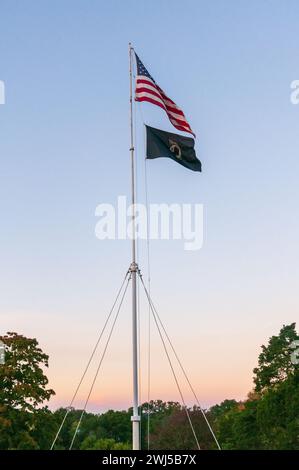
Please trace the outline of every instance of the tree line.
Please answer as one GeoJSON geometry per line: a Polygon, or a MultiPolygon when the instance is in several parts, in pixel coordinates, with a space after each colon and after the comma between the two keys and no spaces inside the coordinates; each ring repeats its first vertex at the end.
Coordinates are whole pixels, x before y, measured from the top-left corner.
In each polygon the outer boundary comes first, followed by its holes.
{"type": "MultiPolygon", "coordinates": [[[[298,339],[295,322],[282,327],[278,335],[270,338],[268,344],[261,347],[257,366],[253,371],[254,386],[244,401],[228,399],[204,411],[217,437],[222,449],[299,449],[299,369],[293,347],[294,341],[298,339]]],[[[68,449],[81,415],[82,410],[60,408],[52,412],[45,403],[56,393],[48,387],[48,380],[43,370],[48,366],[48,356],[39,347],[36,339],[27,338],[16,333],[10,332],[0,337],[5,349],[5,362],[0,365],[0,449],[49,449],[66,413],[67,417],[55,445],[56,450],[68,449]]],[[[142,448],[158,449],[189,450],[197,448],[186,414],[186,410],[179,402],[165,402],[161,400],[153,400],[141,406],[141,436],[142,448]]],[[[131,449],[131,421],[132,409],[122,411],[110,410],[102,414],[85,413],[73,444],[73,449],[91,450],[95,449],[118,450],[131,449]]],[[[217,449],[216,444],[198,407],[194,406],[188,409],[191,420],[202,449],[217,449]]]]}

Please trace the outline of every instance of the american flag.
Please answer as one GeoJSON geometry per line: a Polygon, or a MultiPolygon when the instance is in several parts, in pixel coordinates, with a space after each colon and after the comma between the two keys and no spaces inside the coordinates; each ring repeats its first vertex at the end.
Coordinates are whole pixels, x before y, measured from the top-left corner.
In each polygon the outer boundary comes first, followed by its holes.
{"type": "Polygon", "coordinates": [[[195,136],[183,112],[164,92],[156,83],[143,64],[135,52],[137,67],[136,86],[135,93],[135,101],[146,101],[158,106],[165,110],[168,116],[170,121],[176,129],[190,133],[195,136]]]}

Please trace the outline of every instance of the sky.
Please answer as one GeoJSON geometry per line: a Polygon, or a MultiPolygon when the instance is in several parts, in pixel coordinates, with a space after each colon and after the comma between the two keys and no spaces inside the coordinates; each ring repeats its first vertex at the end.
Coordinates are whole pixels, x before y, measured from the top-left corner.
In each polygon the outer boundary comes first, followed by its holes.
{"type": "MultiPolygon", "coordinates": [[[[204,208],[204,241],[200,251],[185,251],[182,240],[155,240],[150,242],[151,295],[202,404],[206,407],[228,398],[244,399],[253,386],[252,378],[261,346],[285,324],[298,321],[299,158],[299,106],[290,102],[291,82],[299,78],[298,47],[298,25],[299,5],[297,1],[194,1],[113,1],[54,0],[50,2],[2,0],[0,7],[0,78],[5,84],[5,104],[0,106],[0,205],[1,219],[0,242],[0,334],[11,331],[37,338],[41,347],[50,357],[47,375],[57,395],[49,402],[52,409],[68,405],[130,262],[130,240],[97,240],[95,209],[101,203],[115,204],[119,195],[130,195],[128,41],[132,43],[141,59],[157,82],[184,111],[196,135],[196,150],[204,168],[201,174],[189,171],[167,158],[147,162],[149,202],[154,203],[201,203],[204,208]]],[[[109,408],[128,408],[132,402],[131,314],[128,293],[88,407],[89,411],[100,412],[109,408]]],[[[175,132],[162,110],[149,104],[135,105],[137,179],[137,197],[140,202],[145,200],[143,131],[142,120],[155,127],[175,132]]],[[[151,325],[151,399],[180,400],[157,333],[151,325]]],[[[147,363],[148,307],[140,293],[141,383],[141,401],[147,400],[147,363]]],[[[83,405],[100,353],[99,352],[74,405],[83,405]]],[[[147,245],[140,241],[138,260],[144,279],[148,278],[147,245]]],[[[186,403],[193,404],[193,397],[182,380],[186,403]]]]}

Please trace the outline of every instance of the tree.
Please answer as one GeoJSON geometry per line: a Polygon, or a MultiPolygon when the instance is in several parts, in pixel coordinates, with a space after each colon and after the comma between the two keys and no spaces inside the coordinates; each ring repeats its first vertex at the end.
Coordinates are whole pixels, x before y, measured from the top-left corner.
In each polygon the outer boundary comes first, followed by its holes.
{"type": "Polygon", "coordinates": [[[291,361],[291,343],[298,338],[295,328],[297,324],[293,323],[289,325],[284,325],[280,331],[278,336],[273,336],[270,338],[267,346],[262,345],[262,351],[259,356],[258,361],[258,366],[253,371],[255,375],[254,380],[256,392],[264,392],[270,388],[274,387],[282,382],[295,372],[296,366],[291,361]]]}
{"type": "Polygon", "coordinates": [[[128,443],[123,443],[117,442],[113,439],[97,439],[92,436],[88,436],[90,437],[85,438],[82,443],[80,447],[81,450],[130,450],[132,446],[128,443]]]}
{"type": "Polygon", "coordinates": [[[298,417],[299,401],[299,369],[291,360],[292,349],[290,345],[297,337],[294,323],[282,327],[278,336],[272,336],[267,346],[262,346],[262,350],[258,360],[258,366],[254,370],[255,391],[249,394],[247,400],[234,405],[228,401],[224,402],[220,406],[216,405],[211,410],[221,446],[225,449],[299,449],[299,421],[298,417]]]}
{"type": "Polygon", "coordinates": [[[228,412],[233,409],[237,409],[238,403],[235,399],[227,399],[222,402],[213,406],[209,409],[209,412],[211,416],[213,421],[216,421],[218,417],[220,417],[228,412]]]}
{"type": "MultiPolygon", "coordinates": [[[[70,409],[61,407],[60,406],[53,414],[56,425],[55,426],[55,430],[53,433],[52,442],[62,422],[64,421],[63,427],[60,431],[59,436],[55,444],[55,450],[65,450],[69,449],[73,436],[81,415],[82,410],[71,408],[70,409]],[[64,420],[66,415],[65,421],[64,420]]],[[[81,432],[76,434],[76,438],[74,442],[74,449],[78,449],[79,444],[81,441],[81,432]]],[[[84,414],[84,418],[88,419],[90,413],[84,414]]],[[[82,427],[86,420],[82,420],[82,425],[79,430],[81,431],[82,427]]]]}
{"type": "MultiPolygon", "coordinates": [[[[141,445],[143,449],[147,448],[148,444],[148,429],[150,434],[150,437],[159,429],[164,419],[169,416],[176,411],[180,411],[181,407],[180,403],[171,401],[165,402],[161,400],[151,400],[150,402],[146,402],[141,405],[141,445]]],[[[149,445],[153,448],[151,444],[149,445]]],[[[132,408],[130,411],[132,412],[132,408]]]]}
{"type": "MultiPolygon", "coordinates": [[[[151,446],[152,449],[193,450],[198,449],[197,444],[184,408],[180,406],[180,409],[174,408],[170,414],[166,414],[156,427],[150,438],[151,446]]],[[[216,448],[214,440],[201,412],[196,405],[192,409],[188,409],[189,416],[198,441],[201,449],[212,449],[216,448]]]]}
{"type": "MultiPolygon", "coordinates": [[[[131,430],[130,411],[118,411],[110,410],[100,415],[85,412],[73,444],[73,449],[106,449],[100,446],[108,446],[112,445],[116,448],[125,449],[129,448],[127,443],[131,441],[131,430]]],[[[70,409],[55,445],[55,449],[68,449],[72,440],[83,410],[70,409]]],[[[68,410],[64,408],[60,408],[53,413],[56,424],[56,432],[53,432],[52,441],[68,410]]]]}
{"type": "Polygon", "coordinates": [[[50,399],[55,393],[52,389],[46,389],[48,381],[41,367],[48,367],[48,361],[49,357],[38,347],[38,343],[36,339],[30,339],[16,333],[9,332],[4,336],[0,336],[0,340],[2,340],[5,346],[5,363],[0,366],[0,403],[7,407],[24,411],[34,411],[37,406],[50,399]]]}
{"type": "Polygon", "coordinates": [[[38,343],[36,339],[27,338],[16,333],[9,332],[4,336],[0,336],[0,340],[5,344],[5,363],[0,366],[0,401],[1,405],[0,410],[0,448],[5,449],[13,448],[24,449],[29,449],[40,448],[34,436],[38,421],[40,421],[43,412],[48,413],[46,408],[39,408],[44,402],[49,400],[55,393],[52,389],[47,389],[48,380],[43,371],[42,367],[48,367],[48,356],[38,347],[38,343]]]}
{"type": "Polygon", "coordinates": [[[121,443],[131,442],[132,438],[132,430],[131,417],[130,410],[126,411],[119,411],[109,410],[98,417],[99,433],[100,437],[106,439],[112,439],[116,442],[121,443]]]}
{"type": "Polygon", "coordinates": [[[249,450],[260,449],[261,447],[258,424],[257,423],[257,411],[258,401],[254,400],[248,400],[242,404],[238,406],[237,410],[232,413],[234,417],[232,429],[232,436],[231,443],[234,449],[249,450]]]}
{"type": "Polygon", "coordinates": [[[258,403],[257,412],[257,422],[259,427],[262,446],[265,449],[278,449],[299,450],[299,419],[298,415],[299,405],[299,371],[295,371],[295,373],[291,375],[285,380],[274,388],[269,389],[258,403]]]}

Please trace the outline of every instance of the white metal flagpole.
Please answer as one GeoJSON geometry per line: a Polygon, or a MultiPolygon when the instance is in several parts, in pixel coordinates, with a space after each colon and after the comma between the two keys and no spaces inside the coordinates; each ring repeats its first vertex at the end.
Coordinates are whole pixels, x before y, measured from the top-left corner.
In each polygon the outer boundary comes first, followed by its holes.
{"type": "Polygon", "coordinates": [[[139,394],[138,389],[138,348],[137,325],[137,308],[136,287],[138,266],[136,262],[136,247],[135,238],[136,234],[135,225],[135,177],[134,154],[133,116],[132,69],[132,53],[133,49],[131,43],[129,43],[129,63],[130,85],[130,142],[131,164],[131,188],[132,198],[131,197],[132,206],[132,262],[130,266],[130,270],[132,278],[132,334],[133,356],[133,414],[131,418],[132,424],[132,446],[133,450],[140,450],[140,419],[138,405],[138,398],[139,394]]]}

